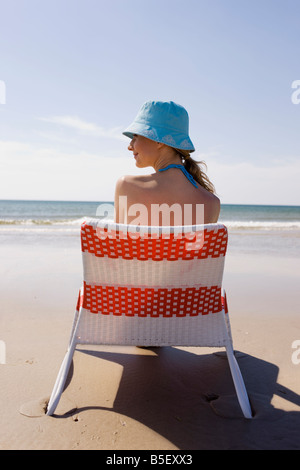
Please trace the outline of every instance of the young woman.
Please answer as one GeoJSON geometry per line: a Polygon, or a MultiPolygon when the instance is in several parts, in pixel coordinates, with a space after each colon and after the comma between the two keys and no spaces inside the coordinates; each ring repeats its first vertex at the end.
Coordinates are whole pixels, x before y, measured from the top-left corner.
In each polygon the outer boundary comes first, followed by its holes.
{"type": "Polygon", "coordinates": [[[181,106],[173,102],[149,101],[142,106],[134,121],[123,133],[131,139],[128,149],[133,153],[136,166],[140,168],[151,167],[155,170],[153,174],[137,176],[123,176],[117,181],[115,193],[115,222],[120,223],[143,225],[189,225],[213,223],[217,222],[220,210],[220,201],[214,193],[214,187],[196,161],[191,158],[190,153],[195,150],[188,134],[189,120],[187,111],[181,106]]]}

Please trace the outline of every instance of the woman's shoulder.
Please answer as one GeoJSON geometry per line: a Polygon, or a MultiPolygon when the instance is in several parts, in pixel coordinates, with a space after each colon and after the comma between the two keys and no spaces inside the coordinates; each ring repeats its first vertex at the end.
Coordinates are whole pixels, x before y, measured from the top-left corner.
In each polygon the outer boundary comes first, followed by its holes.
{"type": "Polygon", "coordinates": [[[156,174],[148,174],[146,175],[124,175],[119,178],[118,181],[122,182],[131,183],[142,181],[148,181],[154,179],[155,175],[156,174]]]}
{"type": "Polygon", "coordinates": [[[116,185],[116,189],[119,190],[125,189],[127,190],[130,188],[135,188],[135,187],[140,189],[145,188],[150,184],[155,182],[155,175],[154,175],[148,174],[150,175],[124,175],[120,177],[117,181],[116,185]]]}

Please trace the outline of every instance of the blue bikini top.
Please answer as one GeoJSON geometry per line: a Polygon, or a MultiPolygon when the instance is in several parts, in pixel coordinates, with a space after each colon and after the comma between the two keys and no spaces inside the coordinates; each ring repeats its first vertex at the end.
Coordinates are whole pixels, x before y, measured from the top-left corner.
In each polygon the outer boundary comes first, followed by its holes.
{"type": "Polygon", "coordinates": [[[166,167],[158,170],[159,172],[167,170],[171,168],[176,168],[180,169],[187,178],[191,183],[192,184],[197,188],[199,188],[198,187],[193,177],[192,176],[186,169],[183,165],[177,164],[171,164],[166,167]]]}

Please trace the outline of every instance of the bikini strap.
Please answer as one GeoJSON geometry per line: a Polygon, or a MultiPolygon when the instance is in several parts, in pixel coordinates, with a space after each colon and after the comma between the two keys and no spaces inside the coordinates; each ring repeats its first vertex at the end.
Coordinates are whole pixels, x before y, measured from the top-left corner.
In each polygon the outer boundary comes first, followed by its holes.
{"type": "Polygon", "coordinates": [[[158,170],[159,172],[167,170],[171,168],[176,168],[180,169],[191,183],[197,188],[199,188],[198,187],[193,177],[192,176],[186,169],[183,165],[175,164],[171,164],[166,167],[158,170]]]}

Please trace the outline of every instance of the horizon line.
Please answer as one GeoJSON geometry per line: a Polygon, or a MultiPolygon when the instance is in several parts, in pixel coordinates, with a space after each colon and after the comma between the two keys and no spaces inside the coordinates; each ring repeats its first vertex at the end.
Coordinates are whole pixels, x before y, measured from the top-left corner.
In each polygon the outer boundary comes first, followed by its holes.
{"type": "MultiPolygon", "coordinates": [[[[74,203],[107,203],[114,204],[114,200],[78,200],[68,199],[70,200],[64,199],[0,199],[0,202],[54,202],[69,203],[67,202],[74,203]]],[[[260,203],[262,204],[254,203],[227,203],[229,202],[222,203],[221,201],[221,206],[227,205],[236,206],[257,206],[261,207],[262,206],[285,207],[300,207],[300,204],[290,204],[260,203]]]]}

